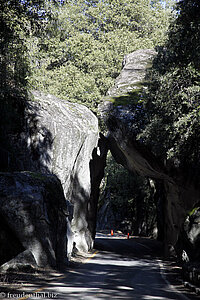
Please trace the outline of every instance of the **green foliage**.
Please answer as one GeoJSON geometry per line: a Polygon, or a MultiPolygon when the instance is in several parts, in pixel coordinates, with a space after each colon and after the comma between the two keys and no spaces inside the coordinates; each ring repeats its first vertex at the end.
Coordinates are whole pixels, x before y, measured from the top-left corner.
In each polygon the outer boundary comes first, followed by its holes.
{"type": "Polygon", "coordinates": [[[108,96],[104,98],[107,102],[108,101],[112,102],[114,106],[121,106],[134,105],[138,103],[138,102],[141,98],[142,93],[142,89],[140,88],[136,88],[138,89],[135,89],[126,94],[117,96],[111,97],[108,96]]]}
{"type": "Polygon", "coordinates": [[[37,38],[33,43],[38,46],[32,53],[32,66],[33,74],[29,81],[31,86],[49,92],[73,102],[83,103],[96,112],[102,97],[113,83],[114,80],[121,70],[121,65],[124,55],[138,49],[145,48],[151,48],[164,41],[166,29],[168,28],[171,12],[168,8],[164,10],[159,1],[151,5],[148,0],[141,0],[133,1],[129,0],[117,1],[90,1],[78,0],[74,1],[70,0],[59,7],[52,6],[52,17],[50,22],[47,22],[46,27],[42,36],[37,38]]]}
{"type": "Polygon", "coordinates": [[[177,5],[177,9],[179,12],[178,17],[171,27],[170,30],[168,42],[166,43],[166,47],[168,50],[168,55],[167,64],[172,66],[172,65],[181,67],[186,66],[191,63],[193,64],[195,68],[200,69],[200,55],[199,51],[200,39],[200,22],[199,18],[200,10],[200,4],[198,0],[181,0],[177,5]]]}
{"type": "Polygon", "coordinates": [[[189,210],[188,214],[190,217],[200,209],[200,207],[197,207],[193,208],[190,212],[189,210]]]}
{"type": "Polygon", "coordinates": [[[30,21],[31,17],[29,11],[30,8],[27,1],[26,5],[22,5],[21,1],[1,1],[0,8],[0,41],[1,45],[0,50],[0,71],[1,69],[0,78],[0,130],[1,146],[7,142],[8,134],[15,133],[20,127],[23,117],[23,103],[22,99],[26,92],[27,78],[29,71],[28,56],[26,42],[27,37],[30,32],[30,21]],[[15,99],[19,97],[18,101],[15,99]]]}
{"type": "Polygon", "coordinates": [[[156,209],[153,197],[153,192],[148,179],[139,176],[131,173],[125,169],[122,165],[117,164],[109,152],[107,159],[107,165],[105,171],[105,177],[104,186],[102,186],[101,195],[99,204],[99,208],[104,204],[105,200],[109,200],[112,210],[118,219],[118,227],[122,230],[124,221],[131,226],[130,230],[135,234],[139,234],[148,235],[152,233],[153,228],[155,224],[156,213],[156,209]]]}
{"type": "MultiPolygon", "coordinates": [[[[26,102],[28,87],[28,79],[31,73],[31,63],[30,59],[31,55],[30,49],[30,45],[34,35],[41,29],[43,21],[48,15],[43,10],[45,1],[42,0],[38,1],[24,0],[26,1],[16,0],[6,0],[0,2],[0,85],[0,156],[3,157],[8,157],[7,153],[12,150],[10,146],[10,140],[17,136],[21,131],[22,127],[24,124],[24,111],[26,102]]],[[[1,162],[0,168],[5,169],[1,166],[6,163],[6,159],[3,158],[1,162]]]]}
{"type": "Polygon", "coordinates": [[[165,161],[169,161],[172,166],[188,168],[188,166],[198,169],[200,158],[200,77],[199,51],[200,47],[200,21],[199,17],[200,11],[200,5],[199,1],[192,1],[187,0],[179,2],[177,18],[171,26],[168,40],[163,47],[159,49],[158,55],[154,62],[153,69],[150,75],[152,80],[147,93],[143,108],[146,114],[141,132],[137,137],[150,145],[154,153],[165,161]]]}
{"type": "MultiPolygon", "coordinates": [[[[30,0],[6,0],[0,2],[0,45],[1,43],[0,52],[1,59],[0,62],[0,94],[2,98],[5,95],[22,95],[27,90],[28,78],[29,78],[32,66],[32,62],[30,59],[36,51],[36,46],[32,45],[36,40],[37,35],[44,29],[44,23],[48,20],[50,23],[50,10],[49,3],[52,3],[52,0],[47,1],[43,0],[34,1],[30,0]]],[[[53,1],[55,8],[56,6],[57,1],[53,1]]]]}

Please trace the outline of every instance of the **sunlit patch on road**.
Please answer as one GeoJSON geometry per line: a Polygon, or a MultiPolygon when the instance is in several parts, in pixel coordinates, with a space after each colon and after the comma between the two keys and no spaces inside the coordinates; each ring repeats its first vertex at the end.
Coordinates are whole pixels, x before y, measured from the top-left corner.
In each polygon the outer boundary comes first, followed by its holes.
{"type": "Polygon", "coordinates": [[[126,290],[134,290],[134,288],[126,286],[117,286],[117,289],[126,290]]]}
{"type": "Polygon", "coordinates": [[[51,293],[55,293],[59,295],[58,300],[71,299],[85,300],[106,299],[116,299],[159,300],[178,300],[185,299],[170,286],[161,274],[160,261],[155,256],[155,252],[151,241],[139,238],[127,239],[122,236],[111,237],[110,235],[100,234],[96,241],[96,247],[98,244],[98,250],[93,253],[77,265],[74,265],[74,269],[67,269],[65,275],[51,282],[47,286],[42,289],[42,292],[51,293]]]}
{"type": "Polygon", "coordinates": [[[170,300],[168,298],[159,296],[152,296],[149,295],[145,296],[141,299],[146,300],[170,300]]]}

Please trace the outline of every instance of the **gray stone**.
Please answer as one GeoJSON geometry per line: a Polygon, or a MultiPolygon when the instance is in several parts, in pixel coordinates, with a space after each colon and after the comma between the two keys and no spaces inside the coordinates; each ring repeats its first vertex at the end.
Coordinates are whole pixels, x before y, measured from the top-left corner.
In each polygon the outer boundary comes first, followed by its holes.
{"type": "Polygon", "coordinates": [[[14,258],[7,262],[1,266],[0,267],[0,272],[12,272],[25,271],[29,270],[30,271],[34,271],[38,266],[32,253],[30,250],[25,250],[19,254],[14,258]]]}
{"type": "Polygon", "coordinates": [[[200,254],[199,250],[200,244],[200,208],[196,208],[194,211],[190,212],[190,215],[188,215],[182,227],[180,232],[178,241],[176,245],[177,251],[179,254],[179,260],[183,260],[184,253],[188,261],[200,261],[200,254]]]}
{"type": "MultiPolygon", "coordinates": [[[[24,265],[31,264],[41,267],[48,267],[55,268],[59,267],[64,263],[66,254],[66,237],[67,223],[66,218],[68,214],[62,187],[56,176],[52,175],[42,175],[38,173],[28,172],[16,172],[12,173],[0,173],[0,213],[3,217],[4,221],[7,225],[4,229],[9,234],[11,230],[13,235],[21,246],[18,251],[19,255],[16,259],[12,260],[4,266],[4,270],[11,266],[16,267],[20,264],[24,265]],[[21,255],[19,252],[23,248],[25,252],[21,255]]],[[[9,243],[6,248],[12,247],[9,243]]]]}
{"type": "Polygon", "coordinates": [[[98,144],[98,149],[94,149],[92,157],[93,158],[90,163],[91,179],[91,193],[90,200],[88,206],[88,224],[94,240],[96,232],[97,213],[97,209],[100,191],[99,188],[102,180],[104,176],[104,171],[106,164],[106,160],[108,149],[108,143],[106,138],[100,133],[100,138],[98,144]]]}
{"type": "Polygon", "coordinates": [[[137,110],[134,109],[134,103],[138,103],[139,98],[142,92],[145,88],[147,70],[151,66],[152,60],[156,53],[154,50],[148,49],[136,51],[126,56],[124,60],[122,72],[116,80],[115,86],[108,91],[108,96],[105,97],[104,104],[99,107],[100,113],[106,124],[108,129],[108,135],[109,147],[116,161],[132,172],[152,178],[162,183],[164,187],[164,198],[163,211],[163,223],[162,225],[164,233],[165,251],[167,255],[169,249],[175,246],[179,236],[180,231],[186,217],[188,211],[192,209],[199,201],[200,193],[199,189],[195,183],[195,174],[192,174],[192,170],[188,170],[184,175],[182,171],[177,169],[172,172],[171,168],[165,163],[161,161],[150,152],[141,141],[136,140],[137,129],[140,125],[135,122],[137,115],[137,110]],[[134,101],[135,94],[137,96],[134,101]]]}
{"type": "MultiPolygon", "coordinates": [[[[86,107],[76,103],[70,103],[51,95],[33,91],[31,94],[32,100],[28,102],[25,113],[26,121],[26,127],[19,137],[14,140],[12,144],[16,149],[16,161],[19,162],[18,166],[18,170],[27,170],[50,174],[55,174],[60,179],[66,198],[73,207],[73,218],[71,214],[68,226],[69,240],[68,250],[72,249],[74,242],[78,250],[87,251],[92,247],[94,238],[96,207],[93,203],[98,201],[94,198],[94,194],[98,195],[98,190],[99,178],[95,177],[98,172],[97,167],[91,169],[92,162],[96,160],[94,153],[100,151],[96,157],[102,157],[101,149],[98,145],[99,137],[98,118],[86,107]],[[91,217],[88,215],[93,215],[94,222],[91,229],[91,217]],[[97,192],[91,186],[96,186],[97,192]],[[95,182],[96,178],[98,182],[95,182]]],[[[99,163],[98,168],[102,169],[99,163]]]]}
{"type": "Polygon", "coordinates": [[[145,81],[145,77],[148,67],[149,69],[152,65],[151,61],[156,54],[156,51],[152,49],[141,49],[129,54],[124,57],[123,64],[123,68],[120,74],[116,79],[115,84],[113,87],[111,87],[107,93],[107,95],[114,97],[115,96],[126,94],[133,91],[133,89],[137,89],[143,85],[145,81]]]}
{"type": "Polygon", "coordinates": [[[189,218],[189,223],[187,229],[185,229],[189,240],[193,246],[193,252],[194,260],[200,260],[200,255],[199,251],[200,245],[200,207],[193,212],[189,218]]]}

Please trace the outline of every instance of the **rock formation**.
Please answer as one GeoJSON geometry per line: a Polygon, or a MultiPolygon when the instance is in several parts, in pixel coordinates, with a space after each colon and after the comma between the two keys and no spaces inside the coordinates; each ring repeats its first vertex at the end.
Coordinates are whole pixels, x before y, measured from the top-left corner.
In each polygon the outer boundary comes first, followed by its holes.
{"type": "Polygon", "coordinates": [[[6,258],[0,251],[1,263],[17,255],[19,256],[13,263],[28,260],[39,266],[49,265],[54,266],[59,263],[58,254],[63,260],[65,247],[63,244],[66,227],[64,222],[65,208],[67,202],[70,214],[67,226],[68,238],[67,252],[70,256],[74,244],[80,251],[87,251],[92,248],[95,235],[97,204],[99,193],[99,186],[103,176],[107,152],[109,147],[116,161],[132,172],[155,179],[163,187],[162,196],[162,211],[159,216],[164,216],[162,226],[166,250],[170,245],[175,246],[188,211],[194,208],[199,201],[200,192],[189,170],[187,174],[183,174],[180,169],[171,170],[169,166],[156,157],[140,142],[135,139],[137,127],[134,127],[137,111],[134,104],[138,102],[146,83],[145,75],[155,54],[154,50],[139,50],[125,57],[122,72],[116,80],[115,86],[110,90],[100,110],[109,131],[108,139],[99,133],[98,121],[95,115],[83,105],[72,103],[35,91],[30,95],[32,99],[27,102],[24,112],[24,125],[21,131],[9,136],[11,152],[0,149],[0,153],[4,153],[5,160],[4,169],[12,171],[23,171],[25,172],[11,174],[7,173],[0,176],[1,199],[0,215],[5,216],[1,218],[1,229],[0,236],[8,254],[6,258]],[[60,181],[65,195],[56,187],[55,179],[50,174],[56,175],[60,181]],[[62,219],[59,226],[52,217],[52,213],[62,219]],[[58,231],[60,231],[60,236],[62,249],[57,249],[58,231]],[[47,233],[42,238],[37,226],[41,226],[47,233]],[[57,197],[57,192],[60,196],[57,205],[54,201],[52,195],[57,197]],[[40,213],[41,208],[48,203],[52,203],[40,213]],[[27,171],[41,173],[33,179],[35,173],[27,173],[27,171]],[[8,246],[11,242],[14,246],[12,252],[8,246]],[[41,217],[36,225],[36,220],[38,212],[41,217]],[[50,188],[48,184],[50,180],[55,189],[50,188]],[[33,208],[33,215],[29,214],[31,205],[33,208]],[[3,238],[8,234],[10,240],[3,238]],[[11,217],[12,214],[16,216],[13,221],[11,217]],[[10,203],[9,208],[5,199],[10,203]],[[4,181],[6,189],[2,186],[4,181]],[[21,220],[24,215],[25,221],[21,220]],[[60,212],[60,203],[62,208],[60,212]]]}
{"type": "MultiPolygon", "coordinates": [[[[94,240],[96,207],[98,199],[98,192],[100,180],[103,175],[104,165],[100,163],[105,161],[106,153],[103,149],[102,142],[103,137],[99,140],[99,134],[98,121],[96,117],[89,109],[82,105],[75,103],[71,103],[55,97],[51,95],[46,95],[37,91],[33,91],[30,96],[32,99],[27,101],[26,108],[24,112],[25,120],[25,124],[21,133],[12,137],[11,143],[15,161],[12,165],[8,165],[8,169],[16,170],[40,172],[44,174],[55,174],[61,182],[65,196],[71,208],[70,224],[68,224],[69,241],[68,246],[68,250],[69,256],[74,243],[79,250],[86,251],[92,248],[94,240]]],[[[8,156],[8,162],[12,161],[8,156]]]]}
{"type": "Polygon", "coordinates": [[[92,155],[92,159],[90,163],[91,183],[91,191],[90,200],[88,204],[88,223],[90,231],[92,234],[93,241],[94,240],[96,232],[97,211],[97,207],[99,198],[100,191],[99,189],[101,182],[101,181],[104,176],[104,171],[106,164],[106,160],[108,149],[108,143],[106,138],[100,133],[100,138],[98,144],[98,148],[95,148],[92,155]]]}
{"type": "Polygon", "coordinates": [[[164,215],[164,232],[165,250],[168,254],[168,249],[176,244],[182,225],[185,220],[187,213],[195,207],[199,200],[200,192],[197,186],[191,178],[190,173],[184,174],[178,169],[172,171],[168,165],[161,161],[156,157],[140,142],[135,139],[138,124],[135,126],[137,114],[137,110],[134,105],[140,99],[142,91],[145,87],[146,74],[148,69],[151,65],[151,61],[156,54],[154,50],[146,49],[148,50],[139,50],[126,56],[124,60],[122,72],[116,80],[115,86],[109,90],[107,97],[105,99],[104,104],[100,107],[100,111],[109,131],[108,139],[109,141],[109,147],[116,161],[131,171],[158,180],[163,184],[164,188],[165,200],[163,205],[164,215]]]}
{"type": "MultiPolygon", "coordinates": [[[[200,208],[195,208],[186,219],[181,229],[177,245],[176,246],[179,253],[182,254],[184,250],[184,252],[187,257],[186,262],[189,261],[200,261],[200,255],[199,251],[200,241],[200,225],[199,227],[200,221],[200,208]]],[[[180,261],[183,257],[179,257],[180,261]]]]}
{"type": "Polygon", "coordinates": [[[17,172],[13,173],[0,173],[0,214],[1,218],[0,241],[1,247],[0,254],[1,264],[5,263],[0,269],[6,271],[9,269],[20,269],[20,267],[28,266],[47,267],[55,268],[60,267],[64,264],[66,256],[66,242],[67,218],[68,214],[67,207],[61,184],[57,177],[52,175],[42,175],[38,173],[28,172],[17,172]]]}

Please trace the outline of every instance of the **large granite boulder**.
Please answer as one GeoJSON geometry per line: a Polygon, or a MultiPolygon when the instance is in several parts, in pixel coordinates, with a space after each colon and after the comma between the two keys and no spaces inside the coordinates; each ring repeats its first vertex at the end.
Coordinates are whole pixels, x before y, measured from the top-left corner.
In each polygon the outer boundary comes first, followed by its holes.
{"type": "Polygon", "coordinates": [[[170,166],[165,162],[161,161],[150,152],[141,141],[136,141],[136,136],[140,121],[137,117],[137,112],[140,108],[138,103],[142,96],[142,93],[145,88],[147,69],[151,66],[152,60],[156,53],[154,50],[148,49],[136,51],[126,56],[124,60],[122,72],[116,80],[115,86],[108,91],[108,95],[105,97],[104,104],[100,106],[99,110],[108,128],[108,135],[109,147],[116,161],[121,164],[130,171],[135,172],[141,175],[150,177],[162,184],[164,190],[162,193],[162,199],[164,199],[162,206],[163,212],[162,211],[163,218],[161,226],[163,229],[166,255],[171,247],[174,247],[178,239],[179,234],[188,212],[193,209],[199,200],[200,192],[198,187],[193,178],[191,170],[188,170],[187,174],[183,174],[181,170],[172,170],[170,166]]]}
{"type": "Polygon", "coordinates": [[[65,263],[66,253],[66,242],[67,218],[68,214],[66,202],[61,184],[57,177],[53,175],[42,175],[38,173],[28,172],[15,172],[13,173],[0,173],[0,215],[1,219],[0,236],[0,242],[1,246],[0,255],[0,264],[4,264],[0,269],[6,271],[13,268],[18,269],[27,265],[41,267],[59,268],[65,263]]]}
{"type": "Polygon", "coordinates": [[[197,207],[189,213],[181,229],[179,236],[178,242],[176,245],[177,250],[180,255],[179,259],[181,260],[185,260],[186,262],[195,261],[200,261],[200,254],[199,250],[200,244],[200,208],[198,207],[197,207]]]}
{"type": "Polygon", "coordinates": [[[74,243],[79,250],[86,251],[92,248],[93,244],[95,227],[96,205],[98,198],[98,190],[100,181],[99,176],[103,177],[103,168],[105,167],[96,161],[101,160],[105,161],[106,153],[102,152],[103,146],[98,146],[98,143],[102,144],[103,137],[99,140],[98,118],[86,107],[76,103],[70,103],[51,95],[33,91],[30,96],[31,100],[27,101],[26,108],[24,112],[25,120],[25,125],[21,133],[13,137],[11,144],[14,148],[15,156],[14,170],[27,170],[50,174],[55,174],[60,179],[64,192],[66,198],[72,212],[68,226],[69,241],[68,242],[68,249],[71,253],[74,243]],[[97,167],[93,167],[95,161],[96,166],[97,167]],[[100,175],[96,176],[97,172],[100,175]]]}
{"type": "Polygon", "coordinates": [[[198,207],[192,212],[191,213],[187,219],[185,224],[184,229],[187,235],[188,239],[192,246],[192,251],[191,256],[192,260],[200,261],[200,251],[199,253],[200,245],[200,208],[198,207]]]}
{"type": "Polygon", "coordinates": [[[156,55],[156,51],[152,49],[141,49],[143,50],[138,50],[125,56],[122,65],[122,69],[120,75],[116,78],[115,85],[108,90],[107,95],[113,97],[126,95],[133,92],[133,90],[137,90],[143,87],[145,83],[145,77],[147,69],[151,67],[152,65],[152,60],[155,55],[156,55]]]}

